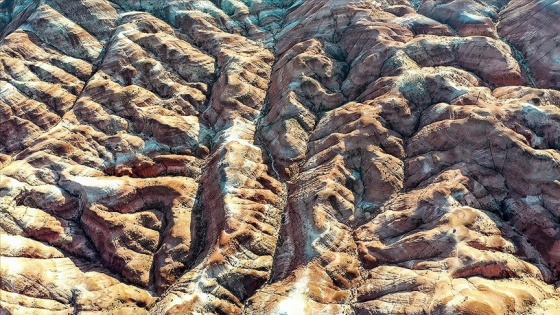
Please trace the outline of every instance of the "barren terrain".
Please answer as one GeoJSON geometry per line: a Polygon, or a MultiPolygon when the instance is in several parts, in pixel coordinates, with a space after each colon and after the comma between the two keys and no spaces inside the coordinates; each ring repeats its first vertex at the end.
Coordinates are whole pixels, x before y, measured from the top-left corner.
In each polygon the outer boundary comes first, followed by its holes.
{"type": "Polygon", "coordinates": [[[373,314],[556,315],[560,309],[560,0],[183,0],[5,0],[0,5],[0,314],[373,314]]]}

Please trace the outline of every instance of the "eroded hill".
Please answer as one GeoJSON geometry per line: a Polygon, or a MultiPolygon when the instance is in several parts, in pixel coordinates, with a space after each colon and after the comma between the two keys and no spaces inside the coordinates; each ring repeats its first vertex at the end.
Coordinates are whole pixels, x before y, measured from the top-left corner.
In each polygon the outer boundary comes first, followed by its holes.
{"type": "Polygon", "coordinates": [[[0,3],[0,189],[0,314],[558,314],[560,310],[560,51],[560,2],[548,0],[414,0],[213,0],[148,1],[144,0],[5,0],[0,3]]]}

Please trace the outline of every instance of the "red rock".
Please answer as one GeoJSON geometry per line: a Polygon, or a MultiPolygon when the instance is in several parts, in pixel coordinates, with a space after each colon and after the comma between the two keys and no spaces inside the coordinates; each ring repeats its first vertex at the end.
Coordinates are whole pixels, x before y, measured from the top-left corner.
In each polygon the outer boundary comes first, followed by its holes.
{"type": "Polygon", "coordinates": [[[500,14],[501,21],[498,26],[498,33],[503,37],[514,47],[519,50],[518,57],[528,73],[527,75],[531,78],[531,83],[542,88],[556,88],[560,87],[559,69],[558,61],[560,50],[557,46],[554,41],[558,33],[558,28],[557,24],[553,22],[557,17],[560,7],[558,3],[554,1],[538,1],[522,0],[520,1],[511,1],[500,14]]]}
{"type": "Polygon", "coordinates": [[[560,264],[560,92],[545,88],[558,88],[554,41],[556,4],[551,1],[368,1],[346,0],[276,1],[165,1],[48,0],[42,1],[5,1],[0,7],[0,164],[0,314],[546,314],[556,314],[560,307],[559,284],[560,264]]]}

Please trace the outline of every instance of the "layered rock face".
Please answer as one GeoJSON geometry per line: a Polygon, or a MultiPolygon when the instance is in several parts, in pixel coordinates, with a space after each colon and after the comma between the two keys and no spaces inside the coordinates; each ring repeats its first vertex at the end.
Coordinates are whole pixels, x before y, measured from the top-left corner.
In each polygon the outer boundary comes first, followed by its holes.
{"type": "Polygon", "coordinates": [[[560,51],[558,47],[560,8],[555,0],[414,1],[402,0],[187,0],[165,1],[115,0],[3,0],[0,5],[0,314],[404,314],[560,314],[560,51]]]}

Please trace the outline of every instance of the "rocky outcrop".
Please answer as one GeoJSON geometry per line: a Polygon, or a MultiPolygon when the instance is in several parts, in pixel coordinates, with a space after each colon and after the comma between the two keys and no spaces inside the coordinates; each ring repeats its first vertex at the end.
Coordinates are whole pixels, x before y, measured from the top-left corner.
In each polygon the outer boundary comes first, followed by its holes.
{"type": "Polygon", "coordinates": [[[559,73],[560,69],[558,63],[560,55],[560,49],[557,42],[558,28],[557,23],[552,22],[557,18],[560,11],[560,5],[555,1],[511,1],[500,14],[501,21],[498,25],[499,35],[516,48],[516,53],[520,63],[527,69],[528,75],[532,77],[531,82],[533,86],[547,88],[553,88],[558,89],[560,85],[559,73]]]}
{"type": "Polygon", "coordinates": [[[390,1],[320,0],[298,1],[201,1],[13,0],[0,3],[0,274],[0,314],[549,314],[557,314],[560,307],[560,227],[560,97],[555,49],[555,1],[390,1]]]}

